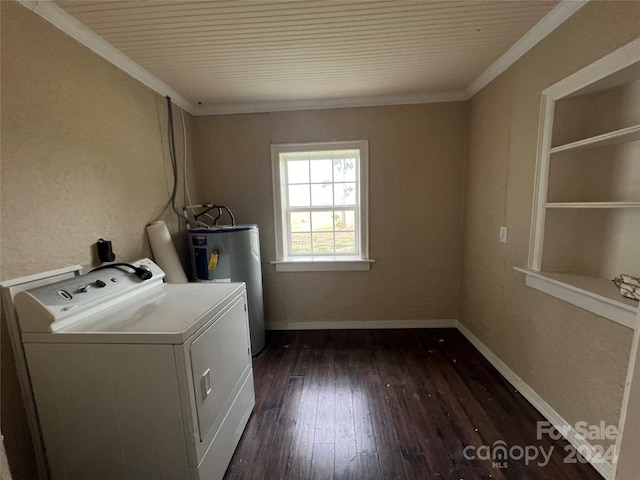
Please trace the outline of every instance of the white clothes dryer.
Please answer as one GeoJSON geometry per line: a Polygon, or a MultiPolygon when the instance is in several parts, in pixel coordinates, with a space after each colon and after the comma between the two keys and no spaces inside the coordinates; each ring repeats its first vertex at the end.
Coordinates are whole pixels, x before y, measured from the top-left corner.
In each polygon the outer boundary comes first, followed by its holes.
{"type": "Polygon", "coordinates": [[[128,479],[207,480],[222,479],[255,403],[245,284],[241,283],[168,285],[162,282],[163,271],[147,258],[137,264],[148,266],[154,277],[145,281],[117,268],[104,269],[19,293],[14,298],[50,474],[53,480],[115,480],[128,479]]]}

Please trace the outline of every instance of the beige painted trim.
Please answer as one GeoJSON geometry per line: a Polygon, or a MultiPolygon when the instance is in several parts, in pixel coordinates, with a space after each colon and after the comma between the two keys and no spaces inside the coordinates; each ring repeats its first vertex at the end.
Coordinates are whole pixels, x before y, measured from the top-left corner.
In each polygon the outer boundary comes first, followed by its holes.
{"type": "Polygon", "coordinates": [[[435,319],[431,320],[383,320],[361,321],[345,321],[323,322],[303,322],[305,321],[290,322],[285,325],[267,325],[267,330],[330,330],[353,329],[406,329],[429,328],[455,328],[457,324],[457,319],[435,319]]]}
{"type": "MultiPolygon", "coordinates": [[[[640,137],[640,125],[635,125],[619,130],[579,140],[551,148],[555,106],[556,101],[581,91],[585,88],[640,61],[640,38],[634,40],[543,90],[541,97],[541,104],[533,203],[527,271],[518,267],[514,268],[528,275],[526,284],[634,329],[635,312],[621,312],[622,318],[606,304],[594,304],[596,309],[585,306],[585,302],[577,303],[568,299],[569,295],[576,297],[569,287],[561,296],[562,290],[554,287],[549,282],[543,283],[544,275],[535,276],[535,272],[541,272],[544,247],[545,220],[547,208],[640,208],[640,202],[547,202],[547,194],[551,154],[567,150],[598,146],[636,140],[640,137]]],[[[589,304],[593,304],[591,297],[598,297],[591,295],[581,297],[589,304]]]]}
{"type": "Polygon", "coordinates": [[[551,97],[543,93],[541,99],[541,111],[540,115],[539,132],[542,132],[538,140],[536,169],[534,183],[534,200],[532,203],[532,219],[530,235],[530,246],[528,262],[528,267],[537,271],[541,270],[546,212],[545,206],[547,195],[549,172],[550,165],[549,162],[552,137],[552,130],[555,107],[555,103],[551,97]]]}
{"type": "Polygon", "coordinates": [[[590,137],[566,144],[551,148],[549,151],[551,154],[574,149],[591,148],[619,144],[627,142],[632,142],[640,139],[640,125],[634,125],[629,127],[595,136],[590,137]]]}
{"type": "Polygon", "coordinates": [[[276,272],[286,272],[333,271],[369,271],[375,260],[371,259],[357,259],[353,258],[347,259],[341,259],[338,257],[331,257],[331,259],[326,259],[320,258],[307,261],[301,260],[293,260],[273,261],[269,262],[275,267],[276,272]]]}
{"type": "Polygon", "coordinates": [[[170,96],[173,102],[194,116],[221,115],[229,114],[362,107],[466,101],[508,68],[521,57],[587,3],[588,0],[563,0],[463,91],[432,92],[418,95],[402,95],[378,96],[329,100],[309,100],[289,102],[270,102],[220,105],[200,107],[194,104],[145,69],[49,0],[17,0],[21,5],[37,14],[129,75],[163,96],[170,96]]]}
{"type": "Polygon", "coordinates": [[[466,95],[470,98],[487,85],[495,78],[506,70],[531,49],[541,41],[581,8],[589,1],[587,0],[563,0],[497,60],[468,86],[466,90],[466,95]]]}
{"type": "MultiPolygon", "coordinates": [[[[629,362],[618,429],[618,436],[616,440],[616,452],[618,456],[617,461],[614,465],[613,477],[617,480],[636,480],[640,469],[640,458],[637,454],[638,441],[640,440],[640,424],[638,420],[638,413],[640,409],[640,353],[639,349],[640,337],[640,328],[636,328],[632,342],[629,362]]],[[[640,325],[640,310],[636,322],[640,325]]]]}
{"type": "Polygon", "coordinates": [[[4,438],[0,433],[0,442],[1,440],[0,449],[0,480],[12,480],[12,476],[8,462],[4,445],[4,438]]]}
{"type": "Polygon", "coordinates": [[[545,208],[570,208],[575,209],[580,208],[585,209],[587,208],[600,209],[635,208],[640,208],[640,202],[636,201],[625,202],[623,201],[614,201],[610,202],[551,202],[545,203],[545,208]]]}
{"type": "Polygon", "coordinates": [[[565,97],[587,86],[595,83],[639,61],[640,55],[640,38],[637,38],[589,65],[562,80],[547,88],[543,91],[543,95],[547,95],[554,101],[565,97]]]}
{"type": "Polygon", "coordinates": [[[252,113],[286,111],[309,110],[341,108],[373,107],[380,106],[438,103],[464,101],[469,98],[465,91],[444,91],[413,95],[400,95],[378,96],[324,100],[306,100],[286,102],[273,102],[219,105],[196,107],[194,112],[195,116],[236,114],[241,113],[252,113]]]}
{"type": "Polygon", "coordinates": [[[616,296],[607,295],[608,289],[612,284],[609,280],[571,274],[566,274],[554,272],[543,272],[514,267],[514,270],[525,274],[525,281],[526,285],[579,307],[631,329],[637,329],[636,316],[638,309],[633,300],[628,300],[621,296],[617,290],[611,289],[616,296]]]}
{"type": "MultiPolygon", "coordinates": [[[[564,433],[564,428],[569,427],[565,439],[579,451],[584,452],[591,452],[586,456],[591,459],[598,454],[597,450],[585,439],[580,437],[577,431],[556,411],[523,380],[514,372],[479,339],[468,329],[458,321],[457,328],[473,345],[499,372],[505,379],[554,426],[563,426],[559,431],[564,433]]],[[[589,463],[606,479],[613,480],[613,464],[609,461],[589,463]]]]}
{"type": "Polygon", "coordinates": [[[369,174],[369,140],[334,141],[302,143],[272,144],[271,149],[272,183],[274,196],[274,205],[276,260],[271,262],[278,272],[323,271],[356,271],[369,270],[373,260],[369,259],[369,213],[368,206],[369,196],[368,192],[369,174]],[[286,179],[285,168],[279,156],[284,153],[323,151],[337,149],[356,150],[360,152],[357,172],[359,195],[356,212],[356,231],[359,248],[359,254],[346,256],[335,255],[319,256],[310,255],[297,257],[289,254],[287,246],[288,242],[286,211],[288,207],[283,202],[282,191],[286,186],[286,179]]]}

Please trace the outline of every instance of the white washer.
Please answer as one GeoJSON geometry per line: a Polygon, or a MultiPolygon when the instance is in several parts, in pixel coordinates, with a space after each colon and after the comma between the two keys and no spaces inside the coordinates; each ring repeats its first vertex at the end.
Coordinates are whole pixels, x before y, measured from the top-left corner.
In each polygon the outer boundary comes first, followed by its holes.
{"type": "Polygon", "coordinates": [[[143,281],[125,271],[109,268],[18,293],[15,301],[51,479],[98,480],[140,479],[211,480],[222,478],[255,403],[247,309],[246,291],[244,283],[167,285],[162,283],[163,272],[148,259],[140,261],[153,269],[152,280],[143,281]]]}

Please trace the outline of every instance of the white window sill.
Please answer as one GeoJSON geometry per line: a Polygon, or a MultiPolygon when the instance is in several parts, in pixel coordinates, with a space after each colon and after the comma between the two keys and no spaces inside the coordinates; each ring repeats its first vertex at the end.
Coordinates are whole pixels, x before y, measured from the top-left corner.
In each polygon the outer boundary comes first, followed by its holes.
{"type": "Polygon", "coordinates": [[[636,317],[638,309],[638,302],[622,297],[611,280],[568,273],[542,272],[516,267],[514,269],[526,275],[526,285],[563,300],[579,307],[632,329],[637,327],[636,317]]]}
{"type": "Polygon", "coordinates": [[[293,272],[316,271],[369,271],[370,267],[374,260],[370,259],[362,259],[358,257],[332,256],[325,256],[321,257],[292,257],[286,260],[278,261],[271,261],[275,266],[277,272],[293,272]]]}

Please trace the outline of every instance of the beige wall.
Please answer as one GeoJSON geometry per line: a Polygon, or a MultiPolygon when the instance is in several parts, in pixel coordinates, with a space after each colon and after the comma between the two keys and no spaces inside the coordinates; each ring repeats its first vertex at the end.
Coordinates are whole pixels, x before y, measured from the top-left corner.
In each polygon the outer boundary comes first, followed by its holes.
{"type": "Polygon", "coordinates": [[[200,187],[204,199],[230,206],[240,223],[257,223],[260,227],[267,326],[276,327],[303,322],[456,319],[461,230],[461,200],[466,120],[465,103],[434,104],[203,117],[195,118],[196,154],[201,172],[200,187]],[[369,140],[370,255],[375,261],[370,272],[314,272],[276,273],[270,261],[275,260],[273,202],[270,144],[359,139],[369,140]]]}
{"type": "Polygon", "coordinates": [[[541,94],[542,90],[637,37],[640,31],[640,2],[591,2],[473,98],[470,102],[467,170],[466,177],[462,283],[459,319],[503,361],[571,424],[581,420],[595,424],[602,420],[610,424],[617,425],[632,335],[630,330],[554,298],[524,286],[524,276],[511,268],[527,264],[541,94]],[[506,245],[498,243],[498,229],[502,224],[509,227],[509,241],[506,245]]]}
{"type": "MultiPolygon", "coordinates": [[[[632,381],[627,397],[626,413],[622,427],[622,436],[620,448],[620,457],[616,472],[616,480],[637,480],[640,469],[640,457],[638,454],[638,445],[640,445],[640,353],[638,350],[638,343],[640,339],[640,330],[636,331],[632,349],[631,361],[633,364],[628,380],[632,381]]],[[[637,317],[637,321],[640,322],[640,311],[637,317]]]]}
{"type": "MultiPolygon", "coordinates": [[[[100,236],[112,240],[118,261],[131,261],[150,254],[144,226],[158,217],[165,219],[184,253],[185,242],[175,215],[163,211],[173,184],[166,137],[166,107],[164,99],[93,53],[17,3],[1,1],[2,37],[1,215],[0,278],[7,279],[75,264],[89,267],[97,264],[94,245],[100,236]]],[[[32,454],[4,317],[2,323],[2,404],[2,431],[14,478],[35,478],[32,454]]],[[[177,134],[178,150],[182,150],[182,128],[178,123],[177,134]]],[[[198,197],[192,164],[192,196],[198,197]]],[[[190,130],[193,119],[187,115],[187,125],[190,130]]],[[[179,111],[175,109],[174,116],[180,121],[179,111]]]]}

